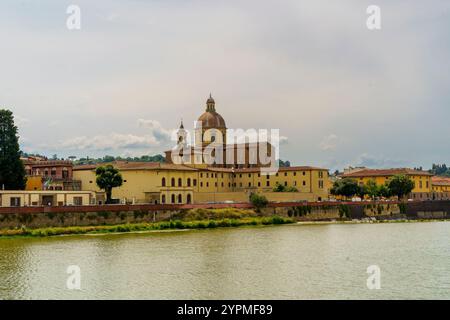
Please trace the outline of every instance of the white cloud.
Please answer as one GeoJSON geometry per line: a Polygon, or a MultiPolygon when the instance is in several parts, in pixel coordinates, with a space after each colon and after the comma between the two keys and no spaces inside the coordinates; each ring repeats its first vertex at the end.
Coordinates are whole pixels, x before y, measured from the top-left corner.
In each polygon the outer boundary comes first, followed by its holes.
{"type": "Polygon", "coordinates": [[[173,135],[173,130],[169,130],[164,128],[163,127],[158,121],[154,120],[138,119],[138,125],[149,130],[149,135],[156,141],[160,144],[167,143],[171,140],[171,138],[173,135]]]}
{"type": "Polygon", "coordinates": [[[329,134],[328,136],[324,137],[320,144],[319,145],[320,149],[324,151],[331,151],[336,150],[337,146],[339,143],[339,137],[335,134],[329,134]]]}
{"type": "Polygon", "coordinates": [[[393,159],[386,157],[382,155],[378,156],[371,155],[366,153],[362,153],[364,154],[359,155],[355,161],[354,160],[354,165],[359,166],[361,166],[373,168],[387,168],[400,167],[405,166],[406,161],[398,159],[393,159]]]}

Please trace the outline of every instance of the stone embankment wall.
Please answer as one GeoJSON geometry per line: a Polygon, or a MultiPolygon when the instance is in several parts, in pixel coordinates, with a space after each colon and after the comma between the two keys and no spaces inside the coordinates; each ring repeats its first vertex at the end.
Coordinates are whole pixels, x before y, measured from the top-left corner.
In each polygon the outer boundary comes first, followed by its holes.
{"type": "MultiPolygon", "coordinates": [[[[196,208],[215,209],[232,207],[243,209],[252,209],[252,205],[245,203],[239,204],[181,205],[113,205],[91,206],[41,207],[0,208],[0,229],[4,229],[25,227],[29,228],[75,226],[102,225],[148,222],[156,222],[171,219],[174,215],[178,216],[187,210],[196,208]]],[[[358,219],[372,217],[379,219],[405,218],[414,219],[450,219],[450,201],[419,201],[415,202],[362,202],[358,203],[347,202],[343,203],[337,202],[283,203],[270,203],[268,207],[261,210],[261,215],[265,216],[276,215],[293,218],[300,221],[319,221],[341,219],[358,219]]]]}

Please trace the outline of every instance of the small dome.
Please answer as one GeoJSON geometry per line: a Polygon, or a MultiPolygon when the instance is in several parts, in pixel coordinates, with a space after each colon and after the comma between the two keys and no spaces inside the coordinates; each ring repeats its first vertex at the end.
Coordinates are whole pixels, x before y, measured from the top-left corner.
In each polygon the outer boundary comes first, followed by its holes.
{"type": "Polygon", "coordinates": [[[209,104],[215,104],[215,100],[212,98],[211,93],[209,97],[210,98],[208,98],[206,103],[209,104]]]}

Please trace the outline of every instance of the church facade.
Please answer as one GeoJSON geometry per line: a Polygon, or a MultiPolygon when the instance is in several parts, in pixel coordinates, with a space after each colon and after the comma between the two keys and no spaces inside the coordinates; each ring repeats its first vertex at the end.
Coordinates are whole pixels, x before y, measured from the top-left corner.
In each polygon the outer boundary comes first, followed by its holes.
{"type": "MultiPolygon", "coordinates": [[[[214,99],[210,96],[207,100],[205,112],[199,117],[194,129],[194,145],[189,144],[187,132],[182,122],[177,133],[178,141],[173,150],[166,151],[166,163],[130,162],[115,162],[110,164],[121,171],[124,182],[122,186],[113,189],[113,197],[127,203],[181,204],[198,203],[215,203],[248,202],[251,193],[259,193],[265,195],[269,201],[318,201],[328,199],[329,185],[328,170],[324,168],[306,166],[286,167],[277,168],[269,174],[264,170],[274,165],[276,151],[275,147],[267,142],[255,144],[254,142],[230,143],[224,118],[217,112],[214,99]],[[297,192],[274,192],[273,189],[279,185],[297,190],[297,192]],[[262,153],[266,157],[262,160],[256,157],[262,153]],[[224,161],[217,161],[219,153],[224,161]]],[[[74,179],[81,180],[82,190],[100,191],[95,182],[95,165],[74,166],[73,173],[74,179]]]]}

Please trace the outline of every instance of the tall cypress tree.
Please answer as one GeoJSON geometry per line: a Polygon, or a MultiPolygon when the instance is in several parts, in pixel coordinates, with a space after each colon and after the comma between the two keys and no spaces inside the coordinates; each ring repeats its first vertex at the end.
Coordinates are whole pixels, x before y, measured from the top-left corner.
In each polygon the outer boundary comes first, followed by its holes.
{"type": "Polygon", "coordinates": [[[18,130],[14,123],[12,111],[0,109],[0,190],[4,188],[6,190],[21,190],[25,189],[26,183],[26,177],[23,163],[20,158],[20,151],[18,139],[18,130]]]}

